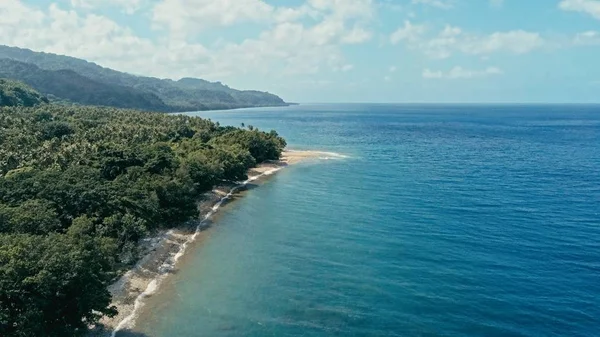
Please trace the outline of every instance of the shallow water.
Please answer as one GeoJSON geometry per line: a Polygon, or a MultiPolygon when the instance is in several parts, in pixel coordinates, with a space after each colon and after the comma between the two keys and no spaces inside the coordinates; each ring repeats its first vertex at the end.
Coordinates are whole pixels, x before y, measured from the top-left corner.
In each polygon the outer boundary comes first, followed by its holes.
{"type": "Polygon", "coordinates": [[[275,128],[288,140],[291,148],[332,151],[349,157],[311,161],[287,168],[222,211],[217,225],[202,244],[189,248],[179,270],[149,303],[145,314],[138,321],[139,336],[162,337],[183,336],[600,336],[600,106],[303,105],[287,108],[255,109],[195,114],[231,125],[249,124],[264,130],[275,128]]]}

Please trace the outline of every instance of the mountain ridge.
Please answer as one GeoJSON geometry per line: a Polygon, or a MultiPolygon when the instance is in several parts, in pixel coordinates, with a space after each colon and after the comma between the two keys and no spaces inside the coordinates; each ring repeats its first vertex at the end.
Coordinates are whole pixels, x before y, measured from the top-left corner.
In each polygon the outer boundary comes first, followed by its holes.
{"type": "Polygon", "coordinates": [[[116,107],[142,109],[165,112],[209,110],[267,106],[284,106],[289,104],[276,95],[266,92],[254,90],[237,90],[221,83],[196,78],[186,77],[176,80],[134,75],[104,67],[95,63],[69,56],[34,51],[27,49],[0,45],[0,60],[11,60],[36,66],[36,76],[24,74],[18,70],[24,66],[3,61],[4,69],[0,69],[0,76],[25,82],[43,94],[50,95],[74,103],[112,106],[116,107]],[[75,83],[84,83],[86,88],[101,88],[101,94],[93,95],[86,90],[81,94],[87,99],[77,99],[77,89],[65,98],[52,92],[58,89],[39,84],[53,81],[54,78],[61,78],[63,85],[69,81],[57,71],[70,70],[80,76],[72,75],[75,83]],[[118,95],[119,90],[124,94],[118,95]]]}

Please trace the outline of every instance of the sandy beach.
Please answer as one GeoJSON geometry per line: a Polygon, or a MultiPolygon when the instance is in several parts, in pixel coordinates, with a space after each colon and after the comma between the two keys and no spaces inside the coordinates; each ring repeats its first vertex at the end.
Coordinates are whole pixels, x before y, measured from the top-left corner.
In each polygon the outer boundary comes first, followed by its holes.
{"type": "Polygon", "coordinates": [[[250,186],[263,181],[273,174],[289,165],[297,164],[304,161],[321,159],[344,158],[340,154],[328,152],[287,150],[282,155],[280,160],[263,163],[248,171],[248,180],[238,184],[226,184],[216,187],[210,192],[204,193],[198,205],[199,215],[198,219],[181,225],[173,229],[162,231],[149,238],[144,239],[142,243],[143,251],[143,257],[132,269],[127,272],[116,282],[109,287],[113,300],[113,304],[120,313],[114,318],[103,318],[100,325],[92,329],[89,335],[99,337],[112,336],[127,335],[127,331],[133,328],[140,310],[144,305],[144,299],[155,293],[163,282],[176,270],[179,258],[185,254],[186,250],[191,244],[200,243],[205,236],[205,231],[211,227],[214,215],[223,204],[232,201],[250,186]]]}

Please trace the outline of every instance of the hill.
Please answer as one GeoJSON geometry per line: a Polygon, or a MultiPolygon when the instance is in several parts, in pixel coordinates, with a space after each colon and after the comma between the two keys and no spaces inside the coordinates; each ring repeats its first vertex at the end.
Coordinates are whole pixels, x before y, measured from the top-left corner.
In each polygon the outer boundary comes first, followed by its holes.
{"type": "Polygon", "coordinates": [[[154,94],[118,85],[111,85],[94,81],[71,70],[47,70],[41,69],[35,65],[8,59],[0,59],[0,77],[10,78],[25,83],[38,91],[50,96],[55,100],[66,101],[86,105],[98,105],[156,111],[169,111],[170,107],[154,94]]]}
{"type": "Polygon", "coordinates": [[[143,109],[157,111],[187,111],[265,106],[281,106],[286,104],[280,97],[266,92],[256,91],[244,91],[233,89],[219,82],[210,82],[205,80],[193,78],[184,78],[177,81],[134,75],[102,67],[96,64],[72,57],[38,52],[14,47],[0,46],[0,59],[7,59],[36,66],[39,70],[46,71],[43,75],[36,71],[35,80],[22,78],[23,74],[16,74],[3,69],[1,76],[23,80],[42,93],[54,95],[58,98],[65,99],[78,103],[143,109]],[[71,76],[75,87],[79,87],[79,83],[85,83],[86,92],[81,93],[85,100],[79,98],[79,92],[75,89],[69,97],[65,97],[65,93],[56,94],[49,92],[49,88],[41,86],[39,82],[48,82],[37,79],[38,75],[42,77],[59,78],[69,83],[71,76]],[[87,91],[92,89],[101,90],[103,103],[91,103],[98,99],[98,95],[92,95],[87,91]],[[115,97],[113,91],[123,92],[124,97],[115,97]],[[144,99],[142,103],[133,104],[138,99],[144,99]]]}
{"type": "Polygon", "coordinates": [[[31,88],[21,83],[0,78],[0,107],[5,106],[28,107],[32,107],[49,102],[48,99],[31,88]]]}

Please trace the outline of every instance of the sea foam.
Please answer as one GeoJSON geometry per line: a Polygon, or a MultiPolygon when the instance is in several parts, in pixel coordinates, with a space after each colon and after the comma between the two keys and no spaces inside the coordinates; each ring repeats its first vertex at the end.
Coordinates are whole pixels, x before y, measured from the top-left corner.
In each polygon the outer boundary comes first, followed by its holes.
{"type": "MultiPolygon", "coordinates": [[[[110,337],[115,337],[119,331],[129,328],[133,326],[141,308],[143,307],[145,298],[154,294],[159,288],[162,282],[166,277],[170,271],[174,269],[179,259],[184,255],[189,244],[194,242],[205,227],[209,219],[217,212],[224,202],[228,200],[241,189],[245,187],[250,183],[263,177],[271,175],[283,168],[279,167],[267,171],[252,177],[240,183],[234,187],[213,206],[196,228],[194,234],[190,236],[187,240],[180,244],[179,249],[172,257],[167,258],[159,268],[159,274],[151,281],[143,292],[136,297],[132,311],[128,316],[121,320],[113,331],[110,337]]],[[[171,229],[166,235],[175,233],[171,229]]]]}

